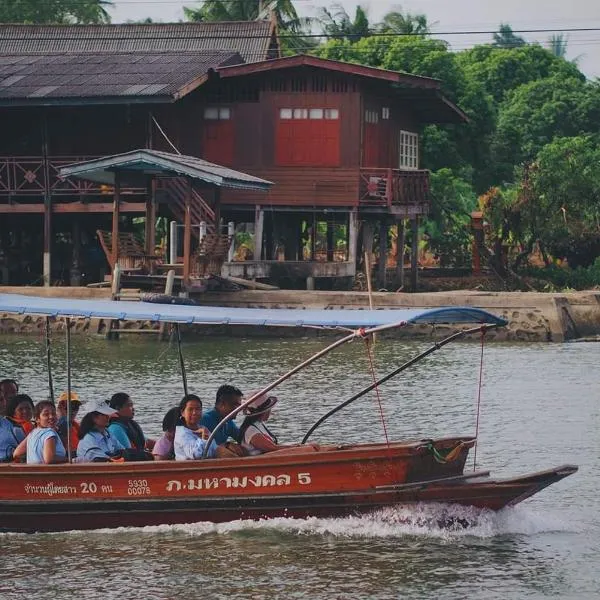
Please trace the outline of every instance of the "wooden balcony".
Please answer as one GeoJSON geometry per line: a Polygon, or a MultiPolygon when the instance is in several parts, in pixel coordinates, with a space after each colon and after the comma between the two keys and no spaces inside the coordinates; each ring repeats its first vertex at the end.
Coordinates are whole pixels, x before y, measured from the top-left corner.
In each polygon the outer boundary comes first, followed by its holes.
{"type": "MultiPolygon", "coordinates": [[[[7,198],[18,201],[26,199],[42,201],[45,196],[95,196],[106,197],[108,202],[112,201],[113,188],[109,186],[82,180],[62,180],[58,174],[60,168],[73,163],[86,161],[98,157],[90,156],[53,156],[46,159],[40,156],[17,157],[9,156],[0,156],[0,198],[7,198]]],[[[144,188],[122,188],[121,195],[145,196],[148,191],[144,188]]]]}
{"type": "Polygon", "coordinates": [[[430,206],[429,180],[430,175],[428,170],[409,170],[374,168],[360,168],[359,207],[367,212],[370,208],[373,212],[389,212],[400,217],[408,218],[428,214],[430,206]]]}

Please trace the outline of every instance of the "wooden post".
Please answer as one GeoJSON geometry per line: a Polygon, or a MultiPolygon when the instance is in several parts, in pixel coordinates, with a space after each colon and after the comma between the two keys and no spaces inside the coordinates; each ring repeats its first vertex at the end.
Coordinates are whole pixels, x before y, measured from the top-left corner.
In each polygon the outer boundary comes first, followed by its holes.
{"type": "Polygon", "coordinates": [[[404,218],[397,221],[397,252],[396,275],[399,289],[403,288],[404,284],[404,257],[405,235],[405,227],[404,218]]]}
{"type": "Polygon", "coordinates": [[[72,250],[71,267],[69,272],[70,286],[77,286],[81,285],[80,254],[80,246],[81,242],[80,227],[78,215],[75,215],[72,227],[72,243],[73,245],[72,250]]]}
{"type": "Polygon", "coordinates": [[[312,218],[312,225],[310,229],[310,261],[315,261],[316,257],[316,247],[317,225],[316,215],[313,211],[312,218]]]}
{"type": "Polygon", "coordinates": [[[378,287],[382,288],[386,288],[386,273],[387,259],[388,225],[385,219],[380,222],[379,241],[378,287]]]}
{"type": "Polygon", "coordinates": [[[326,258],[327,262],[333,262],[334,258],[334,223],[332,219],[328,217],[327,223],[326,246],[326,258]]]}
{"type": "Polygon", "coordinates": [[[232,262],[234,258],[235,252],[235,223],[231,220],[228,224],[227,234],[229,239],[229,246],[228,251],[227,262],[232,262]]]}
{"type": "Polygon", "coordinates": [[[348,245],[347,260],[352,263],[354,263],[356,269],[357,255],[358,233],[358,211],[355,209],[350,212],[348,218],[348,245]]]}
{"type": "Polygon", "coordinates": [[[372,256],[373,242],[373,226],[371,222],[365,221],[363,224],[363,253],[369,253],[369,260],[372,256]]]}
{"type": "MultiPolygon", "coordinates": [[[[165,292],[164,292],[166,296],[172,296],[175,278],[175,271],[171,268],[167,273],[165,288],[165,292]]],[[[166,335],[166,323],[161,321],[159,329],[159,340],[161,341],[165,339],[166,335]]]]}
{"type": "Polygon", "coordinates": [[[255,218],[254,241],[254,261],[261,261],[262,259],[263,236],[264,224],[264,212],[258,204],[255,209],[255,218]]]}
{"type": "Polygon", "coordinates": [[[115,174],[114,193],[113,207],[112,224],[112,234],[111,241],[112,245],[111,252],[111,257],[113,268],[113,277],[114,275],[114,271],[118,263],[119,253],[119,246],[118,241],[119,227],[120,205],[120,175],[117,171],[115,174]]]}
{"type": "Polygon", "coordinates": [[[221,232],[221,190],[219,187],[215,187],[214,194],[214,202],[215,224],[215,233],[220,234],[221,232]]]}
{"type": "Polygon", "coordinates": [[[415,218],[411,221],[412,233],[411,263],[411,291],[416,292],[418,288],[418,259],[419,239],[418,235],[419,227],[419,221],[416,215],[415,218]]]}
{"type": "MultiPolygon", "coordinates": [[[[119,299],[121,271],[120,266],[116,264],[112,272],[111,291],[111,300],[115,301],[119,299]]],[[[118,339],[119,335],[118,333],[119,325],[119,320],[110,320],[108,326],[106,333],[106,339],[111,340],[118,339]]]]}
{"type": "Polygon", "coordinates": [[[51,285],[51,257],[52,235],[52,204],[49,167],[48,132],[47,116],[44,109],[42,120],[42,141],[43,163],[44,193],[44,207],[43,250],[43,278],[44,286],[47,287],[51,285]]]}
{"type": "MultiPolygon", "coordinates": [[[[155,238],[156,212],[155,187],[155,180],[151,176],[148,181],[145,208],[145,253],[149,256],[154,256],[156,240],[155,238]]],[[[154,264],[153,260],[148,263],[152,272],[154,264]]]]}
{"type": "Polygon", "coordinates": [[[191,237],[191,209],[192,187],[192,183],[191,178],[187,177],[186,182],[185,209],[184,220],[184,250],[183,281],[183,285],[186,291],[190,283],[191,237]]]}
{"type": "Polygon", "coordinates": [[[47,287],[51,285],[51,245],[52,237],[51,216],[52,212],[51,195],[47,194],[44,199],[44,233],[43,240],[44,238],[43,253],[43,276],[44,286],[47,287]]]}

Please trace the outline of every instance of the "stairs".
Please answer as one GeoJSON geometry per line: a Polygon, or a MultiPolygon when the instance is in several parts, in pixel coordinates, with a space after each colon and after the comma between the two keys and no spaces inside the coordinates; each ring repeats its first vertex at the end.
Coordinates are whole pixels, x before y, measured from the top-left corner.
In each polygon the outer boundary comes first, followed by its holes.
{"type": "MultiPolygon", "coordinates": [[[[187,188],[185,178],[170,178],[159,180],[159,189],[168,195],[169,199],[169,207],[175,218],[178,222],[183,223],[185,216],[185,200],[187,188]]],[[[196,225],[202,222],[207,222],[207,233],[216,233],[215,213],[211,206],[204,200],[194,187],[192,187],[191,218],[192,224],[196,225]]],[[[199,235],[198,227],[192,227],[192,236],[197,239],[199,235]]]]}

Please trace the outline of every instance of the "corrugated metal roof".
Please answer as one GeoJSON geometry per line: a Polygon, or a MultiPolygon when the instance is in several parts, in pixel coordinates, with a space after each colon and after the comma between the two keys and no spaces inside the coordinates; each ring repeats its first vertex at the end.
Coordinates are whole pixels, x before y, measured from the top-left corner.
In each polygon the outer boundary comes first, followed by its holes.
{"type": "Polygon", "coordinates": [[[269,49],[274,31],[271,21],[249,21],[245,22],[210,22],[163,24],[70,25],[58,26],[24,25],[0,25],[0,55],[67,53],[78,54],[119,53],[196,52],[210,50],[232,50],[238,52],[246,63],[269,59],[269,49]]]}
{"type": "Polygon", "coordinates": [[[232,51],[174,54],[167,53],[108,54],[60,54],[44,56],[0,56],[0,104],[29,104],[52,99],[88,102],[113,100],[120,101],[130,98],[151,98],[169,100],[179,97],[178,93],[185,85],[186,93],[192,90],[194,81],[200,82],[210,69],[215,69],[219,66],[239,63],[240,55],[232,51]]]}
{"type": "Polygon", "coordinates": [[[110,185],[114,184],[114,178],[115,172],[131,172],[138,173],[145,172],[167,176],[186,176],[205,181],[219,187],[260,191],[267,191],[273,184],[269,181],[191,156],[182,155],[147,149],[138,149],[126,153],[104,157],[62,167],[59,174],[63,177],[72,177],[89,180],[110,185]]]}

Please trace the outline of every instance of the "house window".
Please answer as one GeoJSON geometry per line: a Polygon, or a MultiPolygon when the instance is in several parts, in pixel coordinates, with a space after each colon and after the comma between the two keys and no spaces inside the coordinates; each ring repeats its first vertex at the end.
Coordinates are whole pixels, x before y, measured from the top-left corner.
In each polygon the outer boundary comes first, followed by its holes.
{"type": "Polygon", "coordinates": [[[382,119],[385,120],[389,120],[390,116],[390,111],[389,107],[382,107],[382,119]]]}
{"type": "Polygon", "coordinates": [[[340,161],[340,127],[339,110],[335,108],[314,107],[302,108],[283,107],[278,110],[279,117],[276,132],[276,164],[280,166],[338,166],[340,161]]]}
{"type": "Polygon", "coordinates": [[[379,115],[378,111],[369,109],[368,108],[365,112],[365,122],[369,124],[377,124],[379,121],[379,115]]]}
{"type": "Polygon", "coordinates": [[[230,166],[234,163],[234,122],[232,118],[232,108],[225,106],[210,106],[204,108],[204,124],[203,137],[202,158],[213,163],[230,166]]]}
{"type": "Polygon", "coordinates": [[[228,107],[206,107],[204,110],[204,120],[231,120],[231,109],[228,107]]]}
{"type": "Polygon", "coordinates": [[[418,162],[419,147],[418,140],[418,134],[401,130],[399,133],[399,169],[414,170],[419,169],[418,162]]]}

